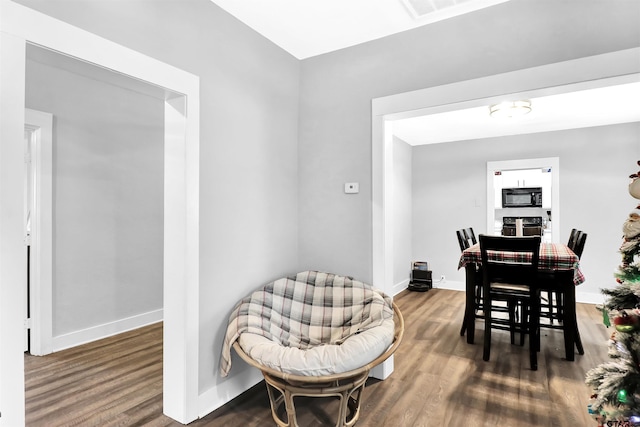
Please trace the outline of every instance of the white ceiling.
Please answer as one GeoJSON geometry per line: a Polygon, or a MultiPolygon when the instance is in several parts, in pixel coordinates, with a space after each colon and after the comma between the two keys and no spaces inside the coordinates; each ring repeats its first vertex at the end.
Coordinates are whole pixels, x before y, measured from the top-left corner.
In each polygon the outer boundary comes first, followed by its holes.
{"type": "Polygon", "coordinates": [[[521,117],[499,119],[489,116],[489,105],[393,121],[393,134],[411,145],[417,145],[532,133],[589,127],[640,121],[640,109],[636,101],[640,98],[640,82],[635,82],[553,95],[531,98],[531,112],[521,117]]]}
{"type": "Polygon", "coordinates": [[[508,1],[510,0],[210,0],[271,41],[299,59],[303,59],[344,48],[376,39],[508,1]]]}
{"type": "MultiPolygon", "coordinates": [[[[297,58],[303,59],[341,49],[505,2],[510,0],[210,0],[232,15],[297,58]]],[[[411,145],[416,145],[568,129],[640,121],[640,108],[633,102],[640,98],[640,78],[634,83],[532,98],[532,112],[518,119],[496,119],[489,116],[488,105],[394,121],[394,134],[411,145]]]]}

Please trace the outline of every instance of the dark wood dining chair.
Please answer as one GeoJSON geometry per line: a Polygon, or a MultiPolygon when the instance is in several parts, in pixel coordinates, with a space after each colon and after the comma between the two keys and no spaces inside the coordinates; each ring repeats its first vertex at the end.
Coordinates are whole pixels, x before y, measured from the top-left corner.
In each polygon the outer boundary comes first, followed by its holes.
{"type": "MultiPolygon", "coordinates": [[[[544,317],[549,317],[552,323],[554,319],[562,319],[562,309],[563,305],[562,298],[563,297],[562,293],[542,290],[547,293],[546,301],[543,302],[541,308],[544,317]]],[[[587,234],[573,227],[570,233],[567,243],[567,247],[570,249],[580,258],[584,249],[587,234]]]]}
{"type": "MultiPolygon", "coordinates": [[[[466,234],[465,229],[456,230],[456,235],[459,245],[461,252],[470,247],[469,241],[466,234]]],[[[480,302],[481,296],[481,281],[476,280],[475,303],[475,310],[477,313],[477,308],[480,302]]],[[[460,335],[463,336],[466,331],[466,324],[464,318],[462,324],[460,331],[460,335]]],[[[476,268],[476,277],[478,272],[476,268]]]]}
{"type": "MultiPolygon", "coordinates": [[[[475,317],[483,317],[483,315],[477,313],[482,310],[482,277],[481,268],[477,268],[474,275],[475,279],[474,306],[473,308],[475,317]]],[[[461,229],[456,230],[456,237],[457,237],[461,252],[469,248],[472,244],[476,244],[477,242],[475,234],[472,228],[461,229]]],[[[466,323],[464,317],[459,335],[463,336],[466,332],[466,323]]]]}
{"type": "MultiPolygon", "coordinates": [[[[471,308],[464,308],[472,310],[476,319],[484,319],[483,298],[482,299],[483,285],[482,265],[476,265],[474,276],[474,306],[471,308]]],[[[462,252],[473,244],[477,243],[476,237],[472,228],[461,229],[456,231],[456,235],[462,252]]],[[[510,330],[511,338],[512,345],[515,339],[514,335],[515,331],[510,322],[501,318],[494,318],[492,321],[495,329],[510,330]]],[[[516,307],[516,302],[510,301],[506,304],[503,302],[497,302],[493,308],[493,312],[515,313],[516,307]]],[[[467,325],[465,321],[466,315],[463,319],[460,331],[460,336],[465,336],[467,325]]]]}
{"type": "Polygon", "coordinates": [[[515,325],[514,314],[510,309],[509,318],[511,331],[517,329],[529,335],[529,343],[530,365],[532,370],[537,370],[537,353],[539,349],[539,325],[540,301],[537,281],[541,236],[523,237],[489,236],[480,234],[479,238],[483,273],[483,286],[485,329],[484,334],[483,359],[487,362],[490,358],[491,346],[491,334],[493,323],[493,302],[499,300],[507,301],[510,307],[515,307],[514,301],[522,308],[519,324],[515,325]],[[499,259],[493,259],[489,254],[494,251],[507,253],[499,259]]]}
{"type": "MultiPolygon", "coordinates": [[[[544,328],[561,330],[565,333],[565,294],[567,286],[575,286],[571,283],[568,283],[565,277],[554,271],[543,271],[539,273],[539,287],[542,292],[547,292],[549,300],[545,303],[541,303],[541,318],[547,318],[549,321],[541,322],[540,326],[544,328]]],[[[569,238],[567,246],[581,259],[585,246],[587,237],[587,233],[580,230],[573,229],[569,238]]],[[[575,345],[580,355],[584,354],[584,349],[582,344],[578,326],[576,320],[575,329],[573,332],[575,345]]],[[[575,314],[575,309],[570,311],[575,314]]]]}

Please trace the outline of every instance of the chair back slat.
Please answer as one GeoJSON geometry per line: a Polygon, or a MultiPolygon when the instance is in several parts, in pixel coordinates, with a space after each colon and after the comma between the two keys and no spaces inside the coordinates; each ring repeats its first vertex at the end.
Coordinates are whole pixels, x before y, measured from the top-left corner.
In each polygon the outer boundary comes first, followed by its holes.
{"type": "Polygon", "coordinates": [[[573,251],[580,259],[583,253],[587,235],[587,233],[577,229],[573,228],[571,231],[567,245],[567,247],[573,251]]]}
{"type": "Polygon", "coordinates": [[[520,237],[490,236],[481,235],[479,237],[485,285],[495,282],[522,285],[531,286],[535,285],[538,269],[539,260],[540,236],[520,237]],[[507,252],[500,260],[492,259],[488,253],[492,251],[507,252]]]}
{"type": "Polygon", "coordinates": [[[468,248],[470,247],[468,240],[465,233],[464,229],[456,230],[456,234],[460,248],[461,252],[468,248]]]}
{"type": "Polygon", "coordinates": [[[570,233],[570,234],[567,245],[569,249],[574,250],[578,238],[579,232],[580,231],[575,228],[573,228],[570,233]]]}
{"type": "Polygon", "coordinates": [[[580,231],[575,245],[573,249],[572,249],[574,253],[579,257],[577,258],[581,258],[585,246],[587,235],[588,234],[581,231],[580,231]]]}
{"type": "Polygon", "coordinates": [[[468,228],[464,229],[465,234],[468,241],[470,240],[471,241],[471,245],[473,245],[477,244],[477,240],[473,228],[469,227],[471,228],[468,228]]]}
{"type": "Polygon", "coordinates": [[[461,251],[463,251],[473,245],[477,244],[476,236],[472,228],[463,228],[465,229],[456,230],[456,234],[461,251]]]}

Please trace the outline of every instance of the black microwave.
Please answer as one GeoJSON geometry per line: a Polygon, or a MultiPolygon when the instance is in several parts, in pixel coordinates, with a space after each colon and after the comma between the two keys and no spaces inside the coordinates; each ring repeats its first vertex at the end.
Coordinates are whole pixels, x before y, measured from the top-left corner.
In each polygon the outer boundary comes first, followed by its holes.
{"type": "Polygon", "coordinates": [[[508,208],[533,207],[542,207],[542,187],[529,187],[527,188],[502,188],[502,208],[508,208]]]}

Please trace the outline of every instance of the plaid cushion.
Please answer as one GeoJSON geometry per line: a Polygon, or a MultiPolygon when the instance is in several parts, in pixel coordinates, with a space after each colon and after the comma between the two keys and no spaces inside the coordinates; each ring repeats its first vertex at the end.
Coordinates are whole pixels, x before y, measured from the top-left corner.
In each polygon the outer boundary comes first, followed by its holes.
{"type": "Polygon", "coordinates": [[[306,271],[270,283],[241,300],[234,308],[230,316],[220,362],[220,371],[222,376],[227,376],[231,366],[230,348],[242,333],[247,332],[261,335],[284,346],[304,349],[327,344],[340,344],[348,337],[381,324],[386,319],[393,317],[392,301],[390,297],[368,285],[350,277],[312,271],[306,271]]]}

